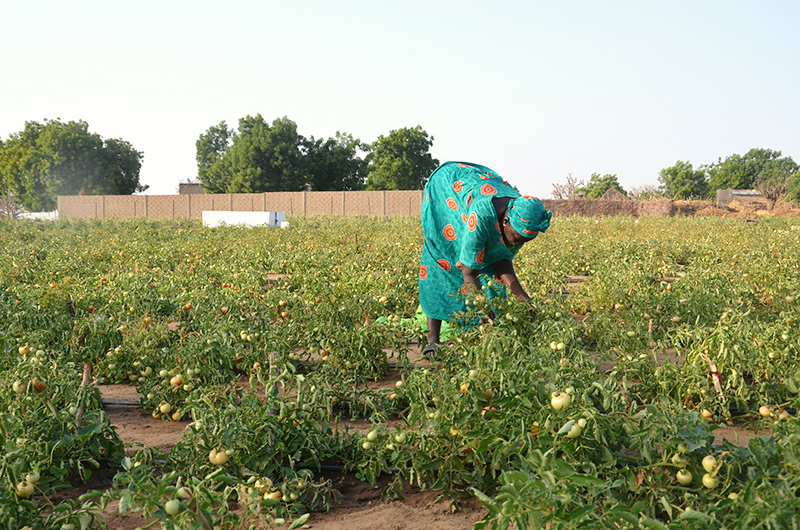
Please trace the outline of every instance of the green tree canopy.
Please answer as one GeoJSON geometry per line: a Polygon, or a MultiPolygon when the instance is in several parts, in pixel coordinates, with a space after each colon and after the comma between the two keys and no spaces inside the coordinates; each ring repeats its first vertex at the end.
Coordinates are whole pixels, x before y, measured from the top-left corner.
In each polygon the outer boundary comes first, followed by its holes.
{"type": "Polygon", "coordinates": [[[205,190],[214,193],[251,193],[301,190],[305,183],[301,147],[303,139],[297,132],[296,123],[285,117],[276,120],[270,125],[259,115],[240,118],[237,132],[229,132],[224,122],[210,128],[197,141],[198,176],[205,190]],[[233,141],[228,146],[228,137],[233,141]]]}
{"type": "Polygon", "coordinates": [[[212,126],[200,136],[196,143],[196,160],[198,167],[198,177],[207,193],[224,193],[229,183],[223,176],[216,174],[224,169],[221,161],[229,146],[233,131],[229,130],[225,121],[221,121],[218,125],[212,126]]]}
{"type": "Polygon", "coordinates": [[[3,194],[13,195],[16,201],[30,211],[53,210],[56,206],[58,195],[96,194],[125,195],[146,190],[148,186],[139,184],[139,175],[143,154],[132,147],[130,143],[120,139],[103,140],[98,134],[88,132],[88,123],[81,121],[64,123],[58,120],[45,120],[45,123],[27,122],[23,131],[12,134],[8,140],[0,145],[0,184],[3,194]]]}
{"type": "MultiPolygon", "coordinates": [[[[755,185],[758,190],[768,201],[768,210],[772,210],[776,202],[782,197],[786,196],[790,191],[790,187],[794,187],[798,172],[798,165],[789,157],[785,157],[767,161],[755,180],[755,185]]],[[[791,189],[792,196],[797,190],[791,189]]]]}
{"type": "Polygon", "coordinates": [[[756,185],[756,179],[769,162],[782,159],[781,152],[768,149],[753,148],[744,155],[734,154],[727,157],[724,161],[720,158],[717,163],[701,168],[708,174],[708,189],[709,195],[714,194],[719,189],[754,189],[756,185]]]}
{"type": "Polygon", "coordinates": [[[661,170],[659,173],[659,181],[661,184],[661,189],[666,196],[673,199],[687,199],[691,197],[704,197],[707,191],[707,182],[705,172],[699,169],[694,171],[691,163],[678,160],[675,165],[661,170]]]}
{"type": "Polygon", "coordinates": [[[603,197],[603,196],[609,189],[614,188],[621,192],[622,194],[627,196],[627,192],[622,188],[618,181],[616,174],[607,174],[602,176],[597,173],[593,173],[590,178],[589,182],[582,188],[575,191],[582,191],[585,199],[598,199],[603,197]]]}
{"type": "Polygon", "coordinates": [[[354,139],[352,135],[338,132],[334,138],[316,140],[312,137],[305,142],[305,166],[307,182],[314,191],[321,191],[360,190],[364,188],[367,166],[365,160],[358,157],[358,151],[367,149],[365,145],[358,139],[354,139]]]}
{"type": "Polygon", "coordinates": [[[391,131],[388,136],[379,136],[377,140],[371,144],[369,153],[366,158],[368,165],[368,173],[366,186],[367,190],[410,190],[423,189],[431,173],[439,165],[439,161],[433,158],[428,152],[434,140],[419,125],[414,128],[405,128],[391,131]]]}
{"type": "Polygon", "coordinates": [[[794,174],[787,179],[787,184],[788,190],[785,199],[791,202],[800,202],[800,171],[796,171],[794,174]]]}
{"type": "Polygon", "coordinates": [[[362,143],[348,134],[337,132],[335,138],[316,140],[312,137],[307,139],[297,132],[297,124],[286,117],[274,120],[270,125],[259,115],[240,118],[237,131],[229,129],[224,121],[211,127],[200,136],[196,143],[197,153],[198,177],[206,191],[210,193],[242,193],[288,191],[300,191],[308,184],[315,190],[321,191],[362,189],[365,177],[365,161],[357,156],[358,150],[364,148],[362,143]]]}

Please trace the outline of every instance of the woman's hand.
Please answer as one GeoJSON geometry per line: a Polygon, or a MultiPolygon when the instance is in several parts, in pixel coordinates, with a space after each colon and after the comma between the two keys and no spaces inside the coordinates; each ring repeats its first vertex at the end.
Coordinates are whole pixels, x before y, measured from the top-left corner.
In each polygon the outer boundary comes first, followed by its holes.
{"type": "Polygon", "coordinates": [[[516,275],[512,261],[508,260],[502,260],[493,264],[497,273],[500,278],[508,287],[511,291],[519,300],[526,301],[530,299],[530,297],[524,289],[518,279],[516,275]]]}

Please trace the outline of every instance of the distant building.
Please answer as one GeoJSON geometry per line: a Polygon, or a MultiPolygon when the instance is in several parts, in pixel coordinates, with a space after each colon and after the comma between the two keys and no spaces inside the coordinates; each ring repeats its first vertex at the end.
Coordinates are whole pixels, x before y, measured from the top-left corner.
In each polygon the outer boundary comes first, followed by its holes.
{"type": "Polygon", "coordinates": [[[183,182],[179,183],[179,189],[178,191],[180,195],[195,194],[204,194],[205,192],[201,184],[198,182],[187,180],[187,182],[183,182]]]}
{"type": "Polygon", "coordinates": [[[726,206],[734,201],[744,205],[756,206],[760,205],[767,206],[767,200],[759,191],[755,190],[718,189],[716,192],[717,206],[726,206]]]}

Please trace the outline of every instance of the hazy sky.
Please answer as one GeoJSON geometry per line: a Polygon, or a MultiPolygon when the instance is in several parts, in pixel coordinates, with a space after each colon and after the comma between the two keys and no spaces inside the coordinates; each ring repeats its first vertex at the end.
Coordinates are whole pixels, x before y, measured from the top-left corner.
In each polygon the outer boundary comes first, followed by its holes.
{"type": "Polygon", "coordinates": [[[439,161],[462,160],[490,166],[525,193],[549,197],[553,182],[563,182],[569,173],[586,181],[593,172],[617,174],[623,188],[657,183],[658,171],[683,159],[698,165],[757,147],[779,150],[800,162],[800,1],[772,1],[434,1],[167,1],[72,1],[1,0],[0,5],[0,47],[2,55],[0,90],[0,137],[22,130],[26,121],[46,119],[83,120],[103,138],[122,138],[144,153],[141,180],[151,194],[176,194],[178,182],[196,176],[195,141],[207,128],[224,120],[234,128],[242,116],[260,114],[268,121],[285,116],[297,123],[301,135],[327,138],[342,130],[368,143],[396,128],[420,126],[435,138],[431,152],[439,161]]]}

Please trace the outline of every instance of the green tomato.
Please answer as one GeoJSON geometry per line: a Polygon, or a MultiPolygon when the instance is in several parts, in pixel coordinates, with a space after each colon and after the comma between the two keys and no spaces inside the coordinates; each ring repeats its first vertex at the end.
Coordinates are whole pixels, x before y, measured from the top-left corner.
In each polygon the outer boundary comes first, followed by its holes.
{"type": "Polygon", "coordinates": [[[171,499],[165,503],[164,508],[167,513],[172,516],[177,515],[181,510],[181,505],[179,500],[175,499],[171,499]]]}
{"type": "Polygon", "coordinates": [[[705,473],[702,479],[703,486],[709,489],[715,489],[718,483],[718,479],[709,473],[705,473]]]}
{"type": "Polygon", "coordinates": [[[679,470],[676,474],[677,481],[684,486],[690,485],[693,479],[691,472],[684,470],[679,470]]]}

